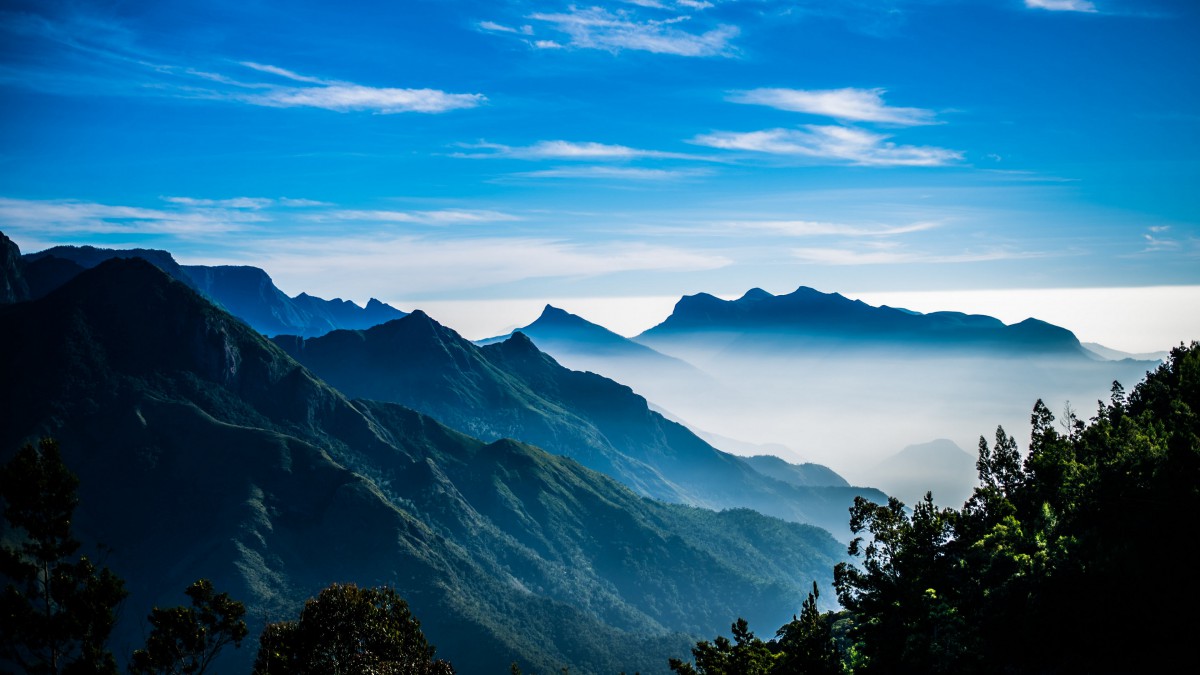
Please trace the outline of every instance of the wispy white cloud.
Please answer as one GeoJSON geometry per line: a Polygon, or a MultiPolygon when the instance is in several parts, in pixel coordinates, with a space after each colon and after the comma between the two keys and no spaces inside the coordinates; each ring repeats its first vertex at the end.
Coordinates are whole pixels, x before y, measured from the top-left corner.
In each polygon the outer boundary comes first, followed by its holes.
{"type": "Polygon", "coordinates": [[[1179,251],[1182,247],[1181,242],[1176,239],[1169,236],[1170,226],[1164,225],[1151,226],[1146,229],[1149,231],[1142,235],[1145,243],[1142,253],[1147,253],[1161,251],[1179,251]]]}
{"type": "Polygon", "coordinates": [[[731,102],[762,105],[782,110],[820,115],[856,122],[874,122],[908,126],[936,123],[934,113],[929,110],[907,107],[890,107],[883,100],[884,89],[862,89],[848,88],[829,90],[806,90],[775,88],[760,88],[730,93],[728,98],[731,102]]]}
{"type": "Polygon", "coordinates": [[[638,242],[578,243],[546,238],[500,237],[445,240],[411,236],[387,238],[375,234],[371,237],[289,238],[261,242],[258,249],[269,253],[255,257],[255,264],[268,268],[281,287],[306,288],[343,297],[363,297],[382,288],[401,294],[418,288],[424,293],[488,288],[529,279],[594,277],[636,271],[703,271],[727,266],[732,262],[724,256],[674,247],[650,245],[638,242]],[[312,280],[319,279],[326,287],[315,289],[312,280]]]}
{"type": "Polygon", "coordinates": [[[264,198],[238,197],[227,199],[208,199],[174,196],[169,196],[161,198],[167,202],[183,206],[202,207],[214,207],[258,210],[274,205],[275,200],[264,198]]]}
{"type": "Polygon", "coordinates": [[[477,24],[480,29],[490,32],[495,32],[526,35],[533,35],[533,30],[531,25],[524,25],[519,28],[509,26],[490,21],[481,21],[477,24]]]}
{"type": "Polygon", "coordinates": [[[568,11],[556,13],[534,13],[528,18],[549,25],[552,29],[570,36],[568,46],[583,49],[597,49],[615,53],[628,50],[693,57],[730,56],[735,52],[729,42],[741,33],[736,26],[723,24],[703,32],[690,32],[682,28],[691,17],[683,15],[661,20],[644,19],[626,11],[613,11],[600,7],[577,8],[572,6],[568,11]]]}
{"type": "Polygon", "coordinates": [[[796,237],[826,236],[865,237],[889,237],[926,231],[939,227],[941,223],[930,221],[917,222],[904,225],[867,226],[828,222],[795,220],[774,220],[770,221],[731,221],[728,225],[739,230],[758,230],[796,237]]]}
{"type": "Polygon", "coordinates": [[[314,214],[309,219],[326,221],[330,220],[357,221],[372,223],[407,223],[433,225],[475,224],[494,222],[508,222],[520,220],[516,215],[490,210],[452,209],[403,211],[399,210],[365,210],[337,209],[314,214]]]}
{"type": "Polygon", "coordinates": [[[462,148],[484,151],[472,153],[459,153],[455,156],[469,158],[495,158],[500,157],[533,160],[627,160],[649,158],[703,159],[692,155],[635,148],[626,146],[593,142],[579,142],[560,140],[544,140],[529,146],[513,146],[491,143],[459,144],[462,148]]]}
{"type": "Polygon", "coordinates": [[[32,88],[76,95],[91,86],[109,95],[118,93],[238,102],[267,107],[311,107],[341,112],[366,111],[384,114],[405,112],[436,113],[475,107],[486,103],[485,95],[477,93],[453,93],[431,88],[378,87],[305,75],[277,65],[243,61],[240,65],[261,75],[250,80],[180,62],[175,58],[139,48],[133,35],[117,24],[93,20],[82,13],[59,19],[23,14],[12,30],[52,44],[58,53],[59,69],[31,70],[12,75],[0,67],[0,79],[8,79],[32,88]]]}
{"type": "Polygon", "coordinates": [[[794,248],[790,251],[793,257],[807,263],[834,266],[884,265],[907,264],[941,264],[968,263],[1045,257],[1042,253],[995,249],[977,252],[971,251],[952,253],[936,253],[909,251],[894,245],[876,245],[857,248],[813,247],[794,248]]]}
{"type": "Polygon", "coordinates": [[[340,112],[367,111],[383,114],[410,112],[439,113],[453,110],[477,107],[487,100],[482,94],[462,94],[427,88],[415,89],[367,86],[353,83],[305,76],[283,68],[243,61],[246,67],[309,86],[270,86],[256,85],[257,92],[227,92],[223,97],[267,107],[312,107],[340,112]]]}
{"type": "Polygon", "coordinates": [[[1053,11],[1068,11],[1094,13],[1098,11],[1093,2],[1086,0],[1025,0],[1025,5],[1029,8],[1050,10],[1053,11]]]}
{"type": "Polygon", "coordinates": [[[262,222],[265,217],[246,208],[199,208],[157,209],[106,204],[73,200],[26,200],[0,197],[0,230],[11,232],[94,234],[167,234],[185,237],[193,237],[236,232],[244,229],[247,224],[262,222]]]}
{"type": "Polygon", "coordinates": [[[716,132],[699,136],[690,141],[696,144],[727,150],[738,150],[779,155],[797,156],[837,161],[866,166],[941,166],[963,159],[960,151],[928,146],[898,145],[887,140],[890,136],[849,127],[837,126],[805,125],[800,129],[775,129],[752,132],[716,132]]]}
{"type": "Polygon", "coordinates": [[[602,166],[578,166],[576,167],[560,167],[544,170],[515,173],[512,177],[525,178],[573,179],[587,179],[633,181],[666,181],[687,179],[708,175],[706,170],[681,170],[602,166]]]}
{"type": "Polygon", "coordinates": [[[302,75],[290,70],[275,66],[246,61],[243,61],[239,64],[249,68],[261,72],[276,75],[294,81],[313,84],[330,84],[330,82],[322,79],[309,76],[302,75]]]}
{"type": "Polygon", "coordinates": [[[675,0],[671,1],[661,0],[620,0],[624,3],[644,7],[658,9],[669,9],[673,7],[684,7],[690,9],[702,10],[714,7],[714,3],[703,0],[675,0]]]}

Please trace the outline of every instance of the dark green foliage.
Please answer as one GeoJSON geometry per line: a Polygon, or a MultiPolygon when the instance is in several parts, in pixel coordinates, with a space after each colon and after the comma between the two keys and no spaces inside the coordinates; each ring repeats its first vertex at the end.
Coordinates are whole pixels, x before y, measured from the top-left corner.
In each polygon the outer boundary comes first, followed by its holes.
{"type": "Polygon", "coordinates": [[[711,642],[705,641],[699,642],[692,650],[695,666],[672,658],[669,663],[671,669],[680,675],[767,675],[772,672],[775,665],[775,657],[767,643],[762,641],[749,630],[747,622],[740,618],[731,627],[733,641],[721,635],[711,642]]]}
{"type": "Polygon", "coordinates": [[[306,602],[297,621],[268,624],[260,639],[260,647],[254,670],[255,675],[452,675],[454,671],[448,662],[434,659],[435,648],[429,644],[404,600],[391,588],[359,588],[352,584],[333,584],[306,602]]]}
{"type": "Polygon", "coordinates": [[[818,611],[816,602],[819,597],[818,585],[814,582],[812,591],[804,602],[800,616],[779,629],[775,641],[779,654],[778,665],[772,672],[778,675],[842,675],[842,656],[835,642],[832,629],[834,616],[831,612],[823,615],[818,611]]]}
{"type": "Polygon", "coordinates": [[[199,675],[205,672],[222,649],[231,644],[236,648],[249,633],[244,619],[245,609],[243,603],[231,599],[227,593],[215,594],[211,580],[201,578],[186,589],[186,593],[191,600],[192,607],[179,606],[167,609],[154,608],[148,618],[152,628],[145,649],[133,652],[128,670],[134,675],[199,675]]]}
{"type": "Polygon", "coordinates": [[[0,471],[0,494],[3,498],[5,523],[13,530],[0,550],[0,576],[5,584],[0,601],[0,669],[16,668],[31,674],[116,673],[116,662],[105,646],[115,621],[114,610],[126,595],[122,581],[106,568],[98,568],[86,556],[74,557],[81,545],[71,534],[71,518],[78,504],[76,493],[79,481],[64,465],[57,442],[44,438],[36,449],[27,444],[0,471]]]}
{"type": "Polygon", "coordinates": [[[842,562],[835,567],[834,580],[842,604],[861,619],[859,634],[874,662],[911,664],[911,672],[958,672],[963,666],[962,660],[969,652],[961,637],[961,620],[946,602],[946,593],[957,584],[954,561],[945,551],[946,544],[951,541],[956,514],[953,510],[937,508],[928,493],[909,515],[901,502],[892,498],[885,507],[859,499],[851,511],[851,528],[855,533],[868,532],[865,548],[861,537],[853,540],[849,549],[851,556],[863,556],[862,570],[842,562]]]}
{"type": "Polygon", "coordinates": [[[843,674],[842,655],[835,641],[832,628],[836,617],[833,613],[821,614],[817,608],[818,588],[816,582],[803,605],[801,615],[779,629],[774,640],[765,643],[751,632],[746,621],[740,618],[731,626],[733,641],[721,635],[713,641],[700,641],[692,650],[694,665],[674,658],[669,660],[670,669],[681,675],[839,675],[843,674]]]}

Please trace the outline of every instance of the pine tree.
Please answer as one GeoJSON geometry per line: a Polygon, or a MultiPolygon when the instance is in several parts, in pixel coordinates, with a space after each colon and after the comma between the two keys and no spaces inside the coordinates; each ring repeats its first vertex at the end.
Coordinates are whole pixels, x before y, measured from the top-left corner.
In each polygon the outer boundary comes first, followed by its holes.
{"type": "Polygon", "coordinates": [[[32,675],[86,673],[116,674],[116,661],[105,645],[115,622],[114,610],[127,594],[122,581],[107,568],[99,568],[85,556],[75,557],[81,544],[71,535],[71,519],[78,502],[77,493],[78,479],[64,465],[57,441],[43,438],[36,449],[27,444],[0,471],[0,494],[4,501],[4,519],[15,535],[0,548],[0,577],[4,584],[0,605],[0,668],[17,668],[32,675]]]}

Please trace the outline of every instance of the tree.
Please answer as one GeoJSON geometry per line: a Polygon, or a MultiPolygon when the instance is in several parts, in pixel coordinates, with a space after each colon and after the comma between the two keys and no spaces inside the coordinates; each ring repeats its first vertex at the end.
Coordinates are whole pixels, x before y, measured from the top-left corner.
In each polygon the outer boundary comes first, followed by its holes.
{"type": "Polygon", "coordinates": [[[201,578],[188,587],[185,592],[191,600],[192,607],[179,606],[167,609],[154,608],[147,619],[153,627],[144,649],[133,652],[129,669],[133,675],[200,675],[206,671],[221,650],[231,643],[238,648],[249,632],[244,620],[245,610],[243,603],[231,599],[227,593],[215,594],[212,582],[201,578]]]}
{"type": "Polygon", "coordinates": [[[673,658],[669,660],[669,667],[680,675],[768,675],[775,666],[775,658],[769,646],[750,631],[747,622],[740,617],[732,626],[733,642],[723,636],[717,637],[713,642],[701,641],[692,650],[695,666],[673,658]]]}
{"type": "Polygon", "coordinates": [[[4,519],[14,532],[13,543],[0,546],[0,576],[6,582],[0,600],[0,667],[17,667],[29,674],[117,673],[116,661],[104,645],[115,623],[114,610],[127,594],[122,581],[106,568],[98,568],[86,556],[74,557],[81,545],[71,534],[71,519],[78,504],[76,476],[65,467],[57,441],[42,438],[36,449],[27,443],[0,471],[0,494],[4,501],[4,519]]]}
{"type": "Polygon", "coordinates": [[[352,584],[333,584],[305,603],[298,620],[268,624],[260,638],[260,646],[254,669],[256,675],[453,675],[453,669],[448,662],[434,659],[435,647],[428,643],[405,601],[391,588],[360,588],[352,584]]]}
{"type": "Polygon", "coordinates": [[[851,541],[849,555],[863,557],[862,570],[845,562],[835,565],[834,584],[841,604],[858,616],[852,637],[862,640],[867,672],[962,672],[970,669],[964,660],[969,658],[971,637],[968,623],[964,622],[954,602],[960,582],[953,553],[953,532],[959,514],[951,509],[937,509],[930,493],[913,507],[910,517],[901,501],[890,497],[887,505],[879,505],[857,496],[851,510],[850,528],[854,534],[870,533],[864,548],[862,536],[851,541]]]}
{"type": "Polygon", "coordinates": [[[779,665],[776,671],[780,675],[840,675],[842,671],[842,657],[834,641],[831,624],[833,616],[831,612],[823,616],[818,610],[816,602],[819,597],[818,586],[814,580],[812,590],[804,601],[800,616],[779,629],[776,640],[780,654],[779,665]]]}

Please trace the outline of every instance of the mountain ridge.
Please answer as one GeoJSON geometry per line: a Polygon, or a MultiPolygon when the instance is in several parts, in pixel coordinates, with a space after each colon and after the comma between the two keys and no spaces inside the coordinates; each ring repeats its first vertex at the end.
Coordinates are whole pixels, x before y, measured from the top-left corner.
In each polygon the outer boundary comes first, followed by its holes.
{"type": "Polygon", "coordinates": [[[837,293],[823,293],[804,285],[791,293],[776,296],[755,287],[736,300],[723,300],[707,293],[683,296],[665,320],[635,337],[635,341],[671,354],[676,343],[688,344],[705,335],[725,335],[726,339],[710,351],[744,348],[765,341],[777,347],[786,347],[790,341],[805,347],[813,343],[832,342],[866,347],[885,344],[917,348],[1000,351],[1018,354],[1026,353],[1083,356],[1087,353],[1069,330],[1032,318],[1010,325],[988,316],[943,311],[924,314],[885,306],[875,307],[858,300],[850,300],[837,293]]]}
{"type": "Polygon", "coordinates": [[[651,410],[644,398],[627,386],[593,373],[570,370],[557,363],[520,330],[506,340],[478,347],[418,310],[404,318],[362,331],[338,331],[316,338],[277,336],[273,341],[338,389],[358,397],[389,401],[411,407],[486,440],[513,437],[574,458],[588,467],[618,479],[641,494],[658,499],[713,508],[747,507],[793,521],[814,523],[847,537],[845,513],[856,493],[881,498],[883,493],[868,489],[792,485],[761,474],[735,456],[717,450],[689,430],[651,410]]]}
{"type": "Polygon", "coordinates": [[[320,335],[339,328],[365,328],[406,314],[372,297],[363,308],[352,302],[338,298],[327,300],[304,293],[291,298],[277,288],[266,270],[251,266],[179,265],[170,252],[157,249],[108,249],[89,246],[57,246],[37,252],[21,255],[13,242],[2,234],[7,257],[16,251],[15,260],[3,260],[6,278],[0,285],[0,302],[13,302],[16,296],[6,290],[9,277],[20,278],[25,290],[20,295],[22,299],[35,299],[45,295],[85,270],[109,259],[138,257],[149,261],[177,280],[205,295],[265,335],[292,333],[308,336],[320,335]]]}

